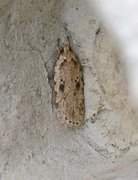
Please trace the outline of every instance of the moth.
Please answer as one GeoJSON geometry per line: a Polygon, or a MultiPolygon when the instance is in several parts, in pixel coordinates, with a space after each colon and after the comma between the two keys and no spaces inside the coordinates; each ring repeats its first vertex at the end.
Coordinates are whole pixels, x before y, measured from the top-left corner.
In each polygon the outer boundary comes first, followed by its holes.
{"type": "Polygon", "coordinates": [[[61,48],[59,57],[56,62],[55,66],[54,75],[54,80],[55,100],[57,113],[57,117],[59,121],[63,124],[65,128],[72,128],[81,126],[84,122],[84,85],[82,69],[80,64],[76,56],[72,50],[71,49],[69,44],[63,44],[62,48],[61,48]]]}

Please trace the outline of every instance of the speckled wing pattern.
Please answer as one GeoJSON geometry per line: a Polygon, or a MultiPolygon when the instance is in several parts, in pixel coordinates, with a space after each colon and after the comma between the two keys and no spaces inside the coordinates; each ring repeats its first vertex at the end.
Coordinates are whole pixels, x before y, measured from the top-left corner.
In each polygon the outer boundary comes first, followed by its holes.
{"type": "Polygon", "coordinates": [[[75,55],[70,49],[69,45],[67,43],[65,46],[64,44],[58,60],[56,62],[54,76],[54,85],[56,100],[57,117],[59,121],[63,124],[65,128],[70,128],[77,127],[81,126],[84,122],[84,86],[82,70],[80,65],[75,55]]]}

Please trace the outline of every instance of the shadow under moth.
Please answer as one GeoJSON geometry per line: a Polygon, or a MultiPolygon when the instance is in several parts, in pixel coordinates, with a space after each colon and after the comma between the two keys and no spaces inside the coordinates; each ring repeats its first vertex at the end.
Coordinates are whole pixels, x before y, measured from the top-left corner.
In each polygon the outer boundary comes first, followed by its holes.
{"type": "Polygon", "coordinates": [[[59,57],[56,62],[54,73],[54,84],[55,96],[57,115],[58,120],[63,124],[65,128],[70,128],[77,127],[81,126],[84,122],[84,88],[83,75],[81,66],[74,53],[70,48],[69,44],[63,44],[62,48],[60,49],[60,53],[59,57]]]}

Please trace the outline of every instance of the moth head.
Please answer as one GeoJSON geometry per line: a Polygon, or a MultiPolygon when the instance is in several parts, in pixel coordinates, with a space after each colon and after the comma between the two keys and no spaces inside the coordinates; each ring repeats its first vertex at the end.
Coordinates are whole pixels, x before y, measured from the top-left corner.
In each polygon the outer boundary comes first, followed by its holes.
{"type": "Polygon", "coordinates": [[[63,49],[65,53],[69,51],[70,51],[69,45],[67,44],[65,45],[64,45],[63,49]]]}

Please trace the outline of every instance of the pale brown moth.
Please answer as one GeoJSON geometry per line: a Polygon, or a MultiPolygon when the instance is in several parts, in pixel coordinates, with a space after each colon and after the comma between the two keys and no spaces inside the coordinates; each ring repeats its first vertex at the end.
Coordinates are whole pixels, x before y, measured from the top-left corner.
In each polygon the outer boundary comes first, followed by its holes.
{"type": "Polygon", "coordinates": [[[58,59],[56,62],[54,74],[54,81],[55,97],[57,113],[57,117],[59,121],[63,124],[65,128],[70,128],[77,127],[81,126],[84,122],[84,86],[82,69],[79,62],[76,57],[72,50],[70,48],[69,44],[65,44],[60,51],[60,54],[58,59]]]}

